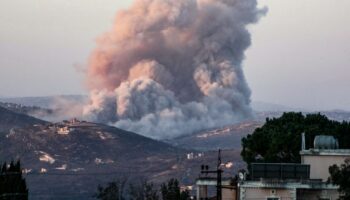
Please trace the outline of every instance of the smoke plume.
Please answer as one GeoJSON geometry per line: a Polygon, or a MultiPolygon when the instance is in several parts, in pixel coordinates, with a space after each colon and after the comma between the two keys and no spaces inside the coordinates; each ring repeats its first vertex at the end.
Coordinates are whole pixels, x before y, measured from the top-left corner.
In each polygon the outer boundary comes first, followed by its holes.
{"type": "Polygon", "coordinates": [[[136,0],[130,8],[118,12],[113,28],[98,39],[97,46],[91,56],[87,72],[87,83],[91,93],[91,102],[84,110],[84,115],[95,121],[107,123],[112,123],[118,127],[139,133],[157,139],[170,138],[204,129],[223,126],[251,117],[250,98],[250,90],[245,79],[241,64],[244,57],[245,50],[250,46],[251,40],[247,25],[255,23],[266,11],[258,9],[256,0],[136,0]]]}

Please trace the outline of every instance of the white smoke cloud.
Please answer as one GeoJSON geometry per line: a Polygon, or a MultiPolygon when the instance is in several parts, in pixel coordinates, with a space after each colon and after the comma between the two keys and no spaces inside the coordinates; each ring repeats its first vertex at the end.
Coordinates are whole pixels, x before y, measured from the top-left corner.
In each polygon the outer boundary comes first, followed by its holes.
{"type": "Polygon", "coordinates": [[[258,9],[256,0],[136,0],[130,8],[119,12],[112,30],[101,37],[95,50],[92,54],[87,72],[87,82],[91,91],[91,104],[84,109],[84,115],[95,121],[114,124],[118,127],[139,133],[154,138],[170,138],[204,129],[223,126],[251,117],[250,98],[250,91],[245,79],[241,64],[244,57],[244,52],[250,45],[250,35],[246,26],[257,21],[266,11],[258,9]]]}

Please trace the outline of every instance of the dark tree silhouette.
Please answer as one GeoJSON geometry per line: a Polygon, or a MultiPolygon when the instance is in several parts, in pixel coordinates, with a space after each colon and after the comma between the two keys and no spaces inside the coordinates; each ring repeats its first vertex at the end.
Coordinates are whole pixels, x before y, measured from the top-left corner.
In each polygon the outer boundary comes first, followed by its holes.
{"type": "Polygon", "coordinates": [[[161,186],[161,190],[162,198],[164,200],[187,200],[191,197],[190,196],[188,191],[183,191],[181,192],[178,180],[176,179],[170,179],[167,183],[163,183],[161,186]]]}
{"type": "Polygon", "coordinates": [[[98,186],[97,190],[98,190],[96,194],[94,196],[95,198],[103,200],[124,200],[126,199],[125,190],[125,186],[126,180],[118,180],[109,183],[104,187],[100,185],[98,186]]]}
{"type": "Polygon", "coordinates": [[[167,182],[162,184],[160,188],[160,191],[162,198],[159,198],[159,190],[155,188],[154,184],[150,182],[144,180],[137,184],[129,184],[129,187],[126,191],[125,186],[126,181],[122,181],[118,180],[113,182],[108,183],[105,187],[98,186],[98,190],[94,197],[98,199],[105,200],[161,200],[159,199],[166,200],[189,200],[190,196],[188,191],[181,191],[180,188],[179,183],[177,179],[171,179],[167,182]]]}
{"type": "Polygon", "coordinates": [[[332,183],[339,186],[339,190],[340,194],[341,194],[339,199],[342,200],[349,200],[350,198],[350,159],[346,159],[344,164],[339,165],[341,166],[334,165],[329,168],[330,177],[328,180],[328,182],[332,183]]]}
{"type": "Polygon", "coordinates": [[[15,163],[12,161],[8,166],[6,162],[2,164],[1,170],[0,173],[0,199],[3,200],[27,200],[28,198],[28,191],[25,180],[22,176],[22,171],[20,161],[18,161],[15,163]]]}
{"type": "Polygon", "coordinates": [[[155,188],[153,184],[154,183],[150,183],[145,180],[142,180],[139,184],[135,185],[131,184],[129,186],[129,195],[131,200],[159,200],[158,192],[155,188]]]}

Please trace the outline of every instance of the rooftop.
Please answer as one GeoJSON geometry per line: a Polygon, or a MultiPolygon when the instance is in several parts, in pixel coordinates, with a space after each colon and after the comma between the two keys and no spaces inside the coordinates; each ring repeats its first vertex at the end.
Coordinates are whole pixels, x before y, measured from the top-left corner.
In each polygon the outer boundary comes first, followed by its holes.
{"type": "MultiPolygon", "coordinates": [[[[196,180],[196,185],[207,185],[216,186],[217,182],[217,181],[216,177],[201,177],[196,180]]],[[[230,178],[222,178],[222,180],[221,184],[224,185],[231,185],[232,179],[230,178]]]]}
{"type": "Polygon", "coordinates": [[[273,188],[294,189],[338,189],[338,186],[332,185],[334,184],[329,184],[325,183],[320,180],[312,180],[314,179],[295,181],[297,180],[274,180],[276,181],[260,179],[262,180],[258,181],[249,181],[241,182],[240,185],[241,188],[273,188]]]}
{"type": "Polygon", "coordinates": [[[329,156],[327,155],[336,156],[350,156],[350,149],[307,149],[309,150],[304,150],[300,151],[300,155],[320,155],[329,156]]]}

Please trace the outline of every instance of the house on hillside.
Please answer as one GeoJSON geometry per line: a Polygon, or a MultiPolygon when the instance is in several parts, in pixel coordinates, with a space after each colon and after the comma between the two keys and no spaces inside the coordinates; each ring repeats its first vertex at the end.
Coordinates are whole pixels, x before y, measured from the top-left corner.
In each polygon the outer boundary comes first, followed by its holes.
{"type": "Polygon", "coordinates": [[[64,126],[65,127],[58,127],[57,130],[57,134],[62,135],[68,135],[70,132],[74,130],[75,129],[72,129],[68,127],[64,126]]]}
{"type": "MultiPolygon", "coordinates": [[[[333,136],[316,136],[314,142],[314,148],[310,149],[305,149],[305,140],[303,136],[302,150],[300,151],[301,159],[301,163],[252,163],[248,180],[243,173],[239,175],[239,180],[235,188],[232,183],[222,182],[223,188],[232,192],[226,195],[222,194],[222,200],[335,200],[339,198],[338,186],[326,182],[329,176],[329,167],[335,164],[338,165],[344,163],[345,159],[350,159],[350,149],[339,149],[338,141],[333,136]]],[[[197,200],[203,200],[210,199],[205,189],[211,185],[216,187],[216,180],[206,181],[197,178],[197,200]]]]}

